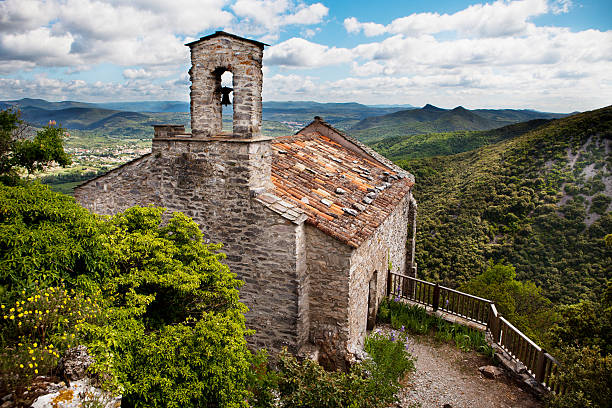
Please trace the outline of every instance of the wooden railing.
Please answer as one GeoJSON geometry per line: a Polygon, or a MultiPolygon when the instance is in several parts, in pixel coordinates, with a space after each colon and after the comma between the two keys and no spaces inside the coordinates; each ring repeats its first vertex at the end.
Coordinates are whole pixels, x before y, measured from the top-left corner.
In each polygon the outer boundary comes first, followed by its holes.
{"type": "Polygon", "coordinates": [[[434,311],[441,310],[447,313],[461,317],[468,320],[487,325],[489,313],[489,306],[492,302],[488,300],[415,278],[389,272],[388,281],[388,294],[391,296],[406,299],[423,305],[432,307],[434,311]]]}
{"type": "Polygon", "coordinates": [[[451,315],[458,316],[466,320],[482,324],[491,335],[492,341],[504,350],[509,356],[525,365],[527,373],[546,389],[558,393],[562,391],[551,382],[551,376],[558,371],[558,363],[554,358],[515,327],[497,312],[495,305],[492,301],[405,275],[397,274],[389,271],[387,281],[387,292],[388,296],[397,300],[405,299],[422,305],[431,307],[434,312],[440,310],[451,315]]]}

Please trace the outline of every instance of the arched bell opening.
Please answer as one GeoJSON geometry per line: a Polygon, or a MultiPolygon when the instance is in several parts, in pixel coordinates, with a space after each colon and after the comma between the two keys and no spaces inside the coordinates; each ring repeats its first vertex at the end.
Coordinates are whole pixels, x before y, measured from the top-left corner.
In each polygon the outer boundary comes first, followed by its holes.
{"type": "Polygon", "coordinates": [[[233,134],[233,75],[229,67],[220,66],[212,71],[213,83],[213,91],[211,105],[216,124],[215,124],[213,134],[223,133],[228,134],[233,134]]]}
{"type": "Polygon", "coordinates": [[[227,70],[221,74],[220,90],[222,117],[222,129],[223,133],[233,133],[233,106],[234,92],[233,75],[231,71],[227,70]]]}

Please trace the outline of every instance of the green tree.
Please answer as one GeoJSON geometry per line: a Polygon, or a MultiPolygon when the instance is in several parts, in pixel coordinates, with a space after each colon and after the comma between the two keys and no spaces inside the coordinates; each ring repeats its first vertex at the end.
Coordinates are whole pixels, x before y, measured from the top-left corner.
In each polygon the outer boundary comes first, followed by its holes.
{"type": "Polygon", "coordinates": [[[612,354],[612,281],[608,281],[606,289],[600,299],[596,301],[585,300],[573,305],[566,305],[559,308],[560,321],[551,328],[550,333],[552,345],[557,349],[561,350],[567,347],[575,347],[582,348],[586,347],[597,348],[604,354],[612,354]]]}
{"type": "Polygon", "coordinates": [[[72,162],[69,155],[64,151],[62,141],[66,131],[52,122],[45,126],[31,139],[26,137],[24,123],[20,118],[20,112],[12,109],[0,111],[0,181],[6,184],[15,184],[19,179],[20,168],[30,173],[41,170],[52,161],[64,167],[72,162]]]}
{"type": "Polygon", "coordinates": [[[608,281],[607,287],[603,295],[596,301],[583,301],[577,304],[562,307],[560,311],[561,319],[550,331],[554,352],[561,364],[561,368],[553,379],[553,383],[560,386],[564,391],[561,395],[553,395],[548,402],[548,407],[552,408],[587,407],[610,407],[612,399],[612,282],[608,281]]]}
{"type": "Polygon", "coordinates": [[[516,272],[514,267],[510,265],[494,264],[490,263],[486,271],[461,286],[460,290],[472,294],[492,300],[495,304],[500,314],[507,319],[527,336],[540,343],[544,341],[546,332],[557,319],[552,303],[544,297],[541,290],[532,282],[521,282],[516,280],[516,272]]]}
{"type": "MultiPolygon", "coordinates": [[[[153,207],[135,207],[109,218],[95,216],[75,203],[74,199],[51,191],[45,186],[29,183],[22,186],[0,186],[0,302],[8,308],[53,285],[63,285],[86,297],[96,298],[103,314],[97,322],[79,324],[79,340],[88,347],[96,359],[96,369],[121,387],[126,407],[206,406],[243,407],[248,396],[246,383],[249,365],[244,314],[246,308],[239,300],[238,288],[242,284],[223,262],[220,245],[207,244],[196,223],[181,213],[172,214],[163,222],[164,209],[153,207]]],[[[17,353],[14,319],[9,316],[0,321],[0,355],[7,355],[7,361],[15,360],[11,353],[17,353]]]]}

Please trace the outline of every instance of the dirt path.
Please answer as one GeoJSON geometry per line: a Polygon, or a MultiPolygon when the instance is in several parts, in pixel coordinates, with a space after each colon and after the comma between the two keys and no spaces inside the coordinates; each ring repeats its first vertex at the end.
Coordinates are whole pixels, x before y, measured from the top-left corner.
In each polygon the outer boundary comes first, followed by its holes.
{"type": "Polygon", "coordinates": [[[401,395],[401,403],[398,407],[405,408],[419,406],[423,408],[441,408],[448,404],[453,408],[501,408],[516,407],[541,408],[542,404],[529,393],[521,389],[511,380],[503,376],[495,380],[484,378],[477,369],[482,366],[490,364],[486,358],[474,352],[466,353],[448,344],[439,344],[423,337],[409,337],[411,353],[417,358],[416,371],[408,380],[408,384],[401,395]]]}

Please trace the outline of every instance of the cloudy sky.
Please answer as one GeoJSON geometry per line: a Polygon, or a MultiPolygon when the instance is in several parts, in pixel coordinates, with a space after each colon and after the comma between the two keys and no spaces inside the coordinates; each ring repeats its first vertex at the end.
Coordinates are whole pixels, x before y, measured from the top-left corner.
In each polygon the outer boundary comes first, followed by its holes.
{"type": "Polygon", "coordinates": [[[492,2],[463,1],[355,0],[0,0],[0,101],[25,97],[59,100],[101,101],[188,100],[188,48],[183,44],[220,29],[268,43],[264,53],[264,100],[313,100],[323,102],[359,102],[369,104],[411,104],[419,107],[427,103],[448,108],[462,105],[468,108],[527,108],[558,112],[583,111],[612,104],[612,2],[608,0],[500,0],[492,2]]]}

